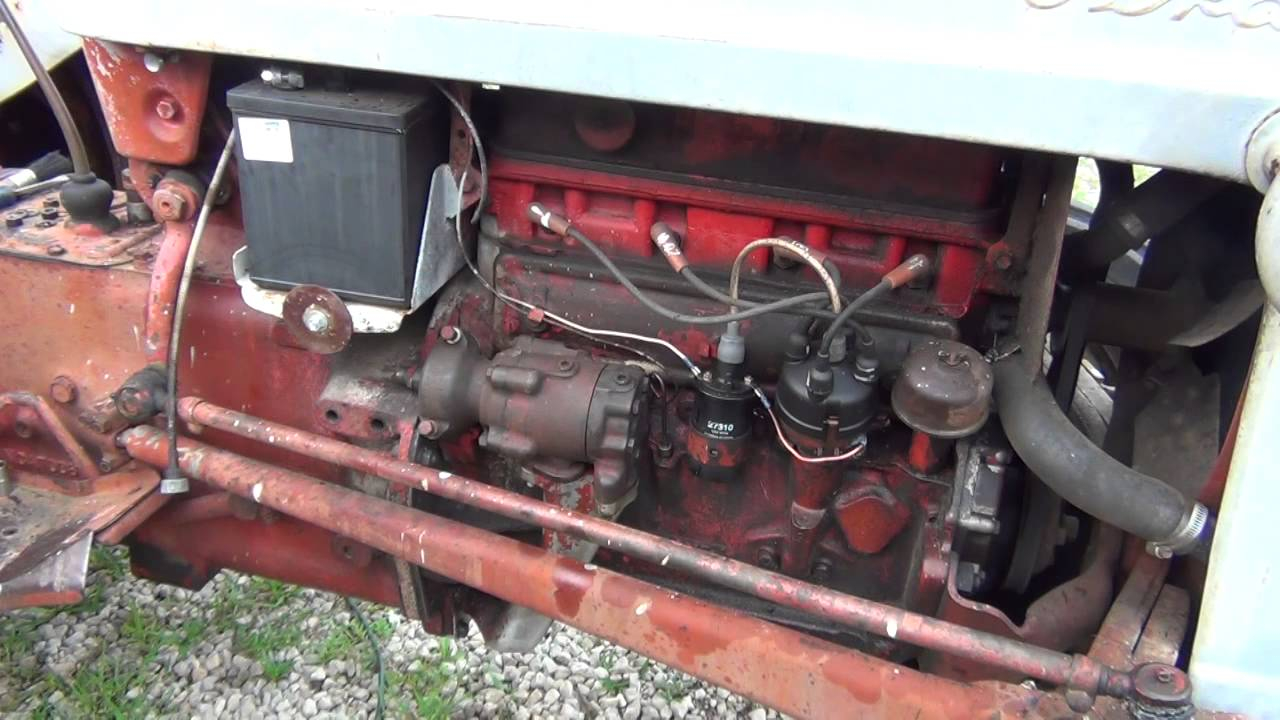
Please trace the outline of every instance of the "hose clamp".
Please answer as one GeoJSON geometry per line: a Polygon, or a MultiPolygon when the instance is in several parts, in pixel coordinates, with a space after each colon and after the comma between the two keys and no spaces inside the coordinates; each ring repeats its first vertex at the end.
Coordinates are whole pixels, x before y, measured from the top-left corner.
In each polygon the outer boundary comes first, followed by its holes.
{"type": "Polygon", "coordinates": [[[1168,559],[1175,555],[1185,554],[1193,551],[1200,542],[1208,524],[1210,514],[1208,508],[1200,503],[1196,503],[1184,516],[1179,526],[1171,536],[1159,542],[1153,541],[1147,543],[1146,548],[1148,553],[1162,559],[1168,559]]]}

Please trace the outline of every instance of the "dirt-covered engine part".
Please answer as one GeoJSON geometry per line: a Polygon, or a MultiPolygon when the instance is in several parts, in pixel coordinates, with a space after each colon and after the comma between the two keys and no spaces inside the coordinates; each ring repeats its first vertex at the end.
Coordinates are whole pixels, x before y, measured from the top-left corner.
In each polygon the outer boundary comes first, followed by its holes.
{"type": "Polygon", "coordinates": [[[473,340],[455,327],[445,327],[441,332],[441,339],[421,369],[416,381],[426,435],[432,439],[455,436],[479,423],[485,430],[476,440],[482,448],[525,464],[536,465],[539,460],[564,460],[592,464],[594,500],[602,514],[612,515],[635,496],[638,469],[647,461],[648,384],[644,371],[619,363],[606,363],[556,342],[527,337],[518,338],[512,347],[485,360],[473,340]]]}

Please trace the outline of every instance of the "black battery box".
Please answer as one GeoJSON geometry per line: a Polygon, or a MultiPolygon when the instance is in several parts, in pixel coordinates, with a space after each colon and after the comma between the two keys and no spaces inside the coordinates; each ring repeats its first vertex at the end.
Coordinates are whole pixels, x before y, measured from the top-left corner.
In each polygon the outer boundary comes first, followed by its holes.
{"type": "Polygon", "coordinates": [[[437,98],[384,90],[279,89],[253,80],[228,91],[227,98],[238,132],[237,155],[243,217],[248,249],[250,277],[263,286],[284,289],[305,283],[324,287],[349,300],[406,307],[411,300],[430,175],[447,154],[447,118],[437,98]]]}

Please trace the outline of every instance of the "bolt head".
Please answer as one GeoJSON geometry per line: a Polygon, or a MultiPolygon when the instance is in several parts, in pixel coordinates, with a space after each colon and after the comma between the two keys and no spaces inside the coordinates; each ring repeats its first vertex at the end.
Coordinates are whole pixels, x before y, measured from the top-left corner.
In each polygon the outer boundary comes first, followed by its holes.
{"type": "Polygon", "coordinates": [[[1007,270],[1011,268],[1013,264],[1013,258],[1011,254],[1007,252],[1001,252],[995,256],[994,263],[997,269],[1002,270],[1007,270]]]}
{"type": "Polygon", "coordinates": [[[132,387],[125,387],[120,389],[116,397],[116,404],[119,411],[127,418],[138,418],[146,414],[150,401],[150,395],[138,388],[132,387]]]}
{"type": "Polygon", "coordinates": [[[21,227],[25,220],[25,215],[18,213],[11,213],[5,216],[5,223],[7,227],[12,228],[21,227]]]}
{"type": "Polygon", "coordinates": [[[327,310],[317,304],[313,304],[304,309],[301,318],[303,324],[307,331],[313,334],[323,334],[327,333],[332,329],[333,323],[333,318],[327,310]]]}
{"type": "MultiPolygon", "coordinates": [[[[57,257],[66,254],[66,249],[62,245],[55,243],[46,247],[46,253],[51,256],[57,257]]],[[[51,221],[42,221],[41,226],[44,227],[48,227],[43,223],[48,223],[51,221]]]]}
{"type": "Polygon", "coordinates": [[[78,394],[78,390],[74,381],[70,378],[66,376],[58,376],[52,382],[50,388],[50,395],[54,401],[63,404],[69,404],[75,401],[78,394]]]}
{"type": "Polygon", "coordinates": [[[462,338],[462,333],[457,327],[450,325],[440,328],[439,337],[448,344],[457,344],[462,338]]]}
{"type": "Polygon", "coordinates": [[[168,189],[162,188],[156,190],[153,196],[153,200],[155,207],[155,216],[162,221],[168,222],[185,220],[187,213],[187,202],[180,194],[168,189]]]}
{"type": "Polygon", "coordinates": [[[150,72],[155,73],[159,72],[165,65],[165,60],[161,55],[151,52],[145,52],[143,59],[144,67],[150,72]]]}
{"type": "Polygon", "coordinates": [[[177,114],[177,108],[175,104],[172,100],[166,98],[160,100],[156,103],[155,112],[157,116],[164,120],[171,120],[175,118],[177,114]]]}
{"type": "Polygon", "coordinates": [[[764,569],[775,569],[777,566],[777,556],[775,551],[769,547],[763,547],[758,551],[757,558],[757,564],[764,569]]]}
{"type": "Polygon", "coordinates": [[[1146,707],[1163,708],[1184,707],[1190,703],[1191,693],[1190,681],[1186,674],[1175,667],[1160,663],[1150,663],[1138,667],[1133,674],[1133,699],[1146,707]]]}

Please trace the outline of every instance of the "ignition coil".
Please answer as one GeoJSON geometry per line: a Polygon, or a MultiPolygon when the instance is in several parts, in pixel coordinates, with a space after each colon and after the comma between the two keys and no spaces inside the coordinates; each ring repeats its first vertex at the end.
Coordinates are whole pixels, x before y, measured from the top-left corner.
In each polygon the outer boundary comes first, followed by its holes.
{"type": "Polygon", "coordinates": [[[698,381],[693,416],[693,431],[688,442],[693,472],[702,478],[715,481],[730,481],[737,478],[743,458],[745,446],[752,429],[751,414],[755,401],[752,391],[744,382],[745,345],[742,336],[733,327],[718,341],[716,363],[712,372],[704,374],[698,381]]]}

